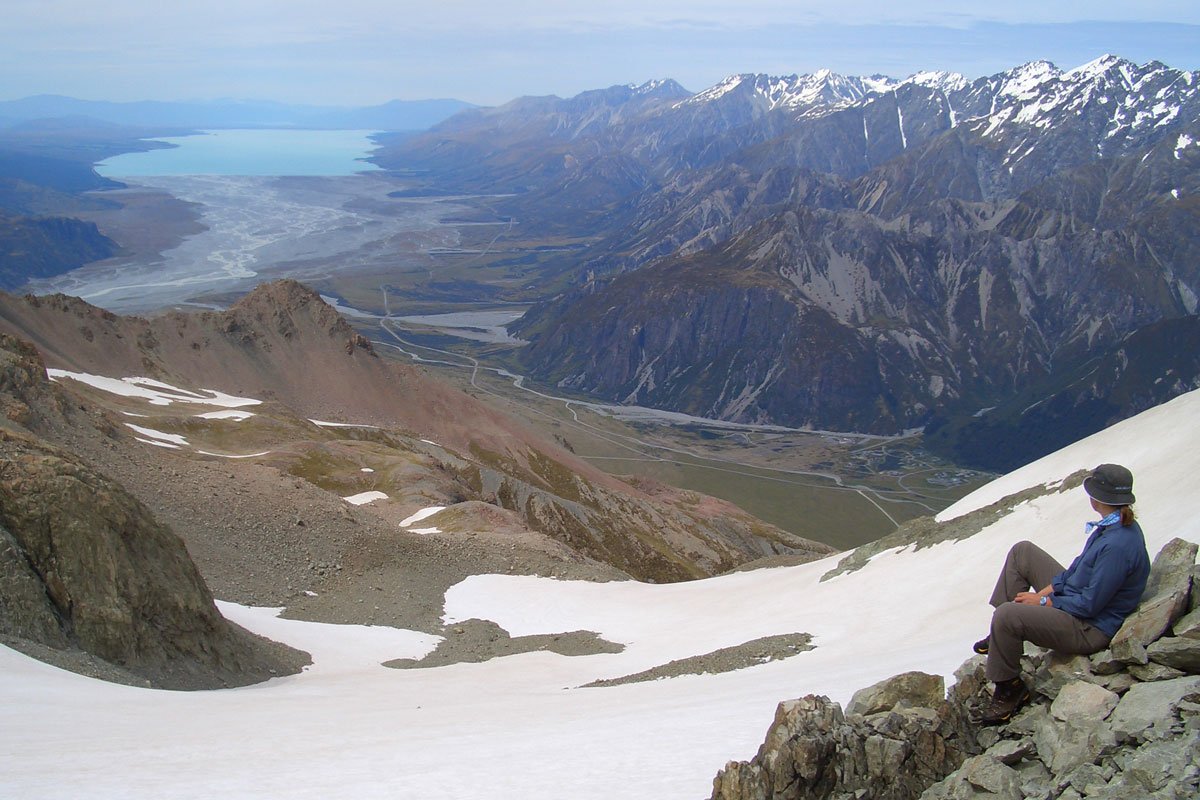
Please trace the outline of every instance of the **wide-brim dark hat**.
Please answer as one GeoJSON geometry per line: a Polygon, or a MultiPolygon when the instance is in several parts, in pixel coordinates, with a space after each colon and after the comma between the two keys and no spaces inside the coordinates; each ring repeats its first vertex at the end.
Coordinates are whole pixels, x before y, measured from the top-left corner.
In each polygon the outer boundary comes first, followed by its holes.
{"type": "Polygon", "coordinates": [[[1133,476],[1130,470],[1122,466],[1114,464],[1102,464],[1095,469],[1089,477],[1084,480],[1084,487],[1087,494],[1099,502],[1114,506],[1132,505],[1135,501],[1133,491],[1133,476]]]}

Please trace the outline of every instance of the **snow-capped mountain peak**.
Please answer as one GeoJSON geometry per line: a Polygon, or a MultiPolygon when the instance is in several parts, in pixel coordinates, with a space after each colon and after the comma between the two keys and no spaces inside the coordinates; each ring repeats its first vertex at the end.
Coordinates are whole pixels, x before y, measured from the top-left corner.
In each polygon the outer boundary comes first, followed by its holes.
{"type": "Polygon", "coordinates": [[[1049,61],[1040,60],[1028,63],[1002,74],[1004,80],[996,94],[1020,100],[1032,100],[1042,94],[1049,84],[1058,80],[1063,73],[1049,61]]]}
{"type": "Polygon", "coordinates": [[[777,76],[762,74],[741,74],[732,76],[684,101],[679,105],[694,105],[716,101],[738,90],[763,111],[782,109],[804,112],[815,109],[823,111],[849,106],[859,102],[867,96],[878,91],[882,85],[890,85],[890,79],[866,79],[844,76],[827,69],[822,69],[813,73],[801,75],[777,76]]]}
{"type": "MultiPolygon", "coordinates": [[[[964,91],[970,87],[970,81],[961,74],[944,71],[921,71],[906,78],[900,85],[907,84],[913,84],[933,89],[937,89],[947,93],[951,92],[964,91]]],[[[894,87],[889,78],[877,84],[878,88],[872,86],[873,91],[886,91],[894,87]]]]}

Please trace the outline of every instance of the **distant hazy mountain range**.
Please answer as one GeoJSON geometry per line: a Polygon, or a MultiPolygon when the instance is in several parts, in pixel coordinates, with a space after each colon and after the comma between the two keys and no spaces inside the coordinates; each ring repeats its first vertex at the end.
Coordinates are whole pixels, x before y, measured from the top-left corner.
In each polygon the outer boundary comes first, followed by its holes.
{"type": "Polygon", "coordinates": [[[180,102],[162,102],[156,101],[122,102],[90,101],[55,95],[39,95],[0,103],[0,127],[19,126],[46,119],[74,118],[126,126],[196,128],[273,127],[299,127],[329,129],[375,129],[393,131],[423,130],[473,105],[459,100],[439,99],[409,101],[395,100],[381,105],[353,108],[286,104],[265,101],[227,100],[180,102]]]}
{"type": "Polygon", "coordinates": [[[569,289],[525,315],[517,333],[534,343],[524,352],[525,367],[543,380],[614,399],[726,419],[888,433],[933,424],[944,449],[978,465],[1004,469],[1059,446],[1061,428],[1075,438],[1200,383],[1190,323],[1143,330],[1170,319],[1196,320],[1200,278],[1200,74],[1107,56],[1068,72],[1041,60],[974,81],[949,73],[921,73],[902,80],[843,77],[826,71],[802,76],[736,75],[695,96],[670,82],[584,93],[572,99],[532,98],[460,114],[420,135],[389,143],[377,162],[461,190],[516,193],[500,213],[596,237],[596,243],[549,263],[569,289]]]}

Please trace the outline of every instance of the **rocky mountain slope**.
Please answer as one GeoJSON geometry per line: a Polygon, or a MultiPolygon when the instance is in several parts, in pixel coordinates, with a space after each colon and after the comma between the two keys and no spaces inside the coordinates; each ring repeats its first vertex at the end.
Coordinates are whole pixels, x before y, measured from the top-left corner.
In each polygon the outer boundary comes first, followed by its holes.
{"type": "Polygon", "coordinates": [[[5,415],[0,421],[0,616],[0,637],[5,643],[59,663],[72,664],[100,674],[176,690],[240,685],[298,671],[308,660],[305,655],[261,639],[223,619],[181,540],[128,492],[67,451],[57,448],[30,431],[47,431],[82,413],[64,392],[48,384],[40,357],[30,346],[5,335],[0,340],[0,401],[5,415]]]}
{"type": "MultiPolygon", "coordinates": [[[[341,527],[353,526],[339,497],[379,489],[390,499],[375,506],[393,525],[425,507],[447,506],[462,517],[458,527],[495,526],[522,531],[554,560],[611,575],[615,569],[645,580],[678,580],[710,574],[774,553],[823,554],[830,549],[765,524],[720,501],[659,486],[625,482],[593,468],[470,397],[402,364],[387,362],[330,307],[308,288],[286,281],[260,287],[225,313],[167,314],[153,320],[119,317],[68,297],[0,297],[0,328],[37,344],[49,367],[66,371],[59,383],[120,415],[108,424],[124,433],[121,446],[146,451],[135,435],[161,446],[182,438],[175,458],[155,457],[185,485],[168,487],[146,501],[190,542],[192,535],[211,541],[213,526],[219,530],[212,555],[219,560],[236,559],[237,520],[228,506],[202,507],[195,496],[212,480],[235,492],[236,476],[285,486],[289,502],[309,504],[296,489],[321,488],[329,499],[325,513],[341,527]],[[173,386],[197,388],[172,397],[201,403],[211,389],[245,399],[256,408],[240,417],[201,419],[176,405],[160,408],[79,382],[84,373],[114,377],[139,376],[173,386]],[[214,453],[238,457],[228,471],[216,466],[214,453]]],[[[284,506],[268,516],[281,537],[314,522],[308,513],[292,513],[284,506]]],[[[118,451],[92,448],[106,466],[154,491],[154,482],[121,465],[118,451]]],[[[302,560],[298,553],[280,554],[284,564],[338,564],[340,543],[302,560]]],[[[302,568],[285,580],[277,576],[263,591],[275,599],[307,571],[302,568]]]]}
{"type": "MultiPolygon", "coordinates": [[[[1078,370],[1090,355],[1151,324],[1195,314],[1200,288],[1195,236],[1200,149],[1200,76],[1152,62],[1139,66],[1108,55],[1071,71],[1038,61],[973,81],[952,74],[922,73],[901,81],[834,76],[734,76],[703,93],[650,107],[631,105],[599,124],[577,125],[565,100],[553,107],[515,104],[493,112],[486,127],[464,117],[386,150],[386,165],[431,170],[429,180],[519,194],[498,204],[501,213],[533,226],[549,197],[582,220],[579,230],[597,238],[582,251],[548,261],[544,270],[573,278],[575,286],[527,314],[513,331],[534,343],[523,352],[524,366],[539,378],[613,399],[736,420],[890,433],[940,418],[963,420],[1034,385],[1078,370]],[[595,188],[617,159],[628,181],[595,188]],[[451,168],[437,159],[460,150],[473,156],[451,168]],[[498,134],[508,147],[488,152],[483,143],[498,134]]],[[[980,454],[958,441],[950,446],[969,461],[980,454]]],[[[1194,371],[1180,385],[1197,386],[1194,371]]],[[[1126,416],[1138,407],[1117,402],[1126,416]]]]}

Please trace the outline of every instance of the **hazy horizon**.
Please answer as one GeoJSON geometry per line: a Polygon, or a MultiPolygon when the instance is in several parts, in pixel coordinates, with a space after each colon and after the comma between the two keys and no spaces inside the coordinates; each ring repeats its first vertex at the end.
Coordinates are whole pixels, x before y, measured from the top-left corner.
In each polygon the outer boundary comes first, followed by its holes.
{"type": "Polygon", "coordinates": [[[572,96],[586,90],[670,78],[698,92],[736,73],[803,74],[825,68],[847,75],[885,74],[900,79],[920,70],[947,70],[977,79],[1040,58],[1067,70],[1109,53],[1141,64],[1155,59],[1182,70],[1200,69],[1200,4],[1159,0],[1134,5],[1101,0],[1084,9],[1025,0],[1000,5],[918,0],[899,8],[880,0],[849,0],[834,7],[824,3],[753,0],[734,8],[714,0],[588,1],[519,0],[500,4],[463,0],[452,6],[378,0],[344,0],[334,6],[321,0],[215,0],[201,8],[186,4],[152,5],[146,0],[118,0],[99,6],[86,0],[8,0],[1,38],[0,100],[14,100],[46,93],[100,101],[206,101],[231,98],[338,107],[373,106],[393,100],[455,99],[489,107],[528,95],[572,96]]]}

